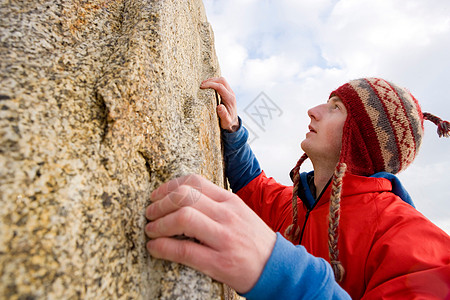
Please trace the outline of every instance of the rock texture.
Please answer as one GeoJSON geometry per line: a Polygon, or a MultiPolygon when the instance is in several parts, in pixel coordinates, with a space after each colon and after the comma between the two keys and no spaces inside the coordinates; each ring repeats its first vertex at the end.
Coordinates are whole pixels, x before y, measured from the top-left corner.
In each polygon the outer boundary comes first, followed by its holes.
{"type": "Polygon", "coordinates": [[[152,259],[145,250],[146,239],[143,230],[145,224],[144,209],[149,203],[149,194],[156,187],[173,177],[192,172],[199,173],[221,186],[224,182],[218,122],[215,112],[216,100],[213,92],[198,89],[202,80],[219,73],[211,31],[201,0],[100,0],[4,1],[0,5],[0,205],[0,299],[202,299],[221,298],[224,292],[221,285],[191,269],[175,264],[152,259]]]}

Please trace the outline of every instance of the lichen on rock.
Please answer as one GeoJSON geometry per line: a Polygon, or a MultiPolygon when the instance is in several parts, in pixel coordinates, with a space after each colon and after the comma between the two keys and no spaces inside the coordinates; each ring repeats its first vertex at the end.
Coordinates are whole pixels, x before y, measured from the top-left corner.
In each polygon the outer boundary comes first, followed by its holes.
{"type": "Polygon", "coordinates": [[[3,1],[0,5],[0,199],[0,298],[17,299],[53,298],[58,299],[155,299],[201,299],[222,298],[223,286],[187,267],[150,258],[145,249],[146,238],[143,229],[146,223],[144,212],[151,191],[165,181],[186,173],[198,173],[220,185],[224,183],[219,130],[214,92],[199,89],[201,80],[220,74],[212,34],[201,0],[169,1],[122,0],[110,1],[57,0],[59,1],[3,1]]]}

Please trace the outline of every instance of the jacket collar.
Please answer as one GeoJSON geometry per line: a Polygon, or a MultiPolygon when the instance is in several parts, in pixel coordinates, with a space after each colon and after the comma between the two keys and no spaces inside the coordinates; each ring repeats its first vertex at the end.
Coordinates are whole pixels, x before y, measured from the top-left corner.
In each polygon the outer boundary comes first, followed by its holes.
{"type": "MultiPolygon", "coordinates": [[[[388,192],[392,191],[392,186],[391,181],[385,178],[370,177],[354,175],[349,173],[346,173],[343,179],[343,183],[341,197],[346,197],[361,194],[377,192],[388,192]]],[[[315,194],[311,188],[313,185],[314,170],[310,172],[304,172],[300,174],[300,180],[298,193],[299,197],[309,211],[315,206],[324,204],[329,202],[331,191],[331,180],[327,185],[324,192],[319,196],[319,200],[314,198],[313,194],[315,194]],[[317,200],[319,202],[315,204],[317,200]]]]}

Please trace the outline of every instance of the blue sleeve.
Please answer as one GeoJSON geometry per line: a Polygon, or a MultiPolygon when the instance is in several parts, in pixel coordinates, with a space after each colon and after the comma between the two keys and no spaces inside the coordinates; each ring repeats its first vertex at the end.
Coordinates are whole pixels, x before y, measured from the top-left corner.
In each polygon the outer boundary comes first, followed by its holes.
{"type": "Polygon", "coordinates": [[[336,283],[331,266],[324,259],[315,257],[308,253],[303,246],[295,246],[284,238],[280,233],[277,233],[277,239],[271,255],[258,281],[252,289],[242,296],[248,299],[351,299],[349,295],[336,283]]]}
{"type": "Polygon", "coordinates": [[[261,171],[259,164],[247,141],[248,139],[248,131],[242,125],[241,119],[239,117],[239,128],[237,131],[232,133],[222,130],[222,136],[224,147],[225,173],[228,179],[231,188],[235,193],[259,175],[261,171]]]}

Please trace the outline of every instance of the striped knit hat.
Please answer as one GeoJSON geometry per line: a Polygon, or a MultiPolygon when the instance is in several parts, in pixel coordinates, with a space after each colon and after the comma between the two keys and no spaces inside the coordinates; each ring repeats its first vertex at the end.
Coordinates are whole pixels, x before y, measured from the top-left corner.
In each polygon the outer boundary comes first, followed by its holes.
{"type": "MultiPolygon", "coordinates": [[[[339,260],[338,245],[338,229],[340,209],[340,199],[342,183],[345,172],[363,176],[369,176],[382,171],[395,174],[407,168],[413,161],[419,149],[424,132],[423,120],[430,120],[438,126],[438,136],[450,137],[450,123],[428,113],[423,113],[417,101],[409,91],[382,79],[374,78],[364,78],[351,81],[332,92],[330,96],[338,96],[344,104],[348,113],[343,130],[341,153],[332,181],[330,201],[328,240],[330,260],[337,281],[341,281],[345,272],[339,260]]],[[[291,173],[294,183],[292,204],[293,208],[293,224],[287,228],[285,235],[293,241],[298,241],[300,230],[298,225],[297,196],[300,165],[308,158],[305,153],[299,160],[291,173]]]]}

